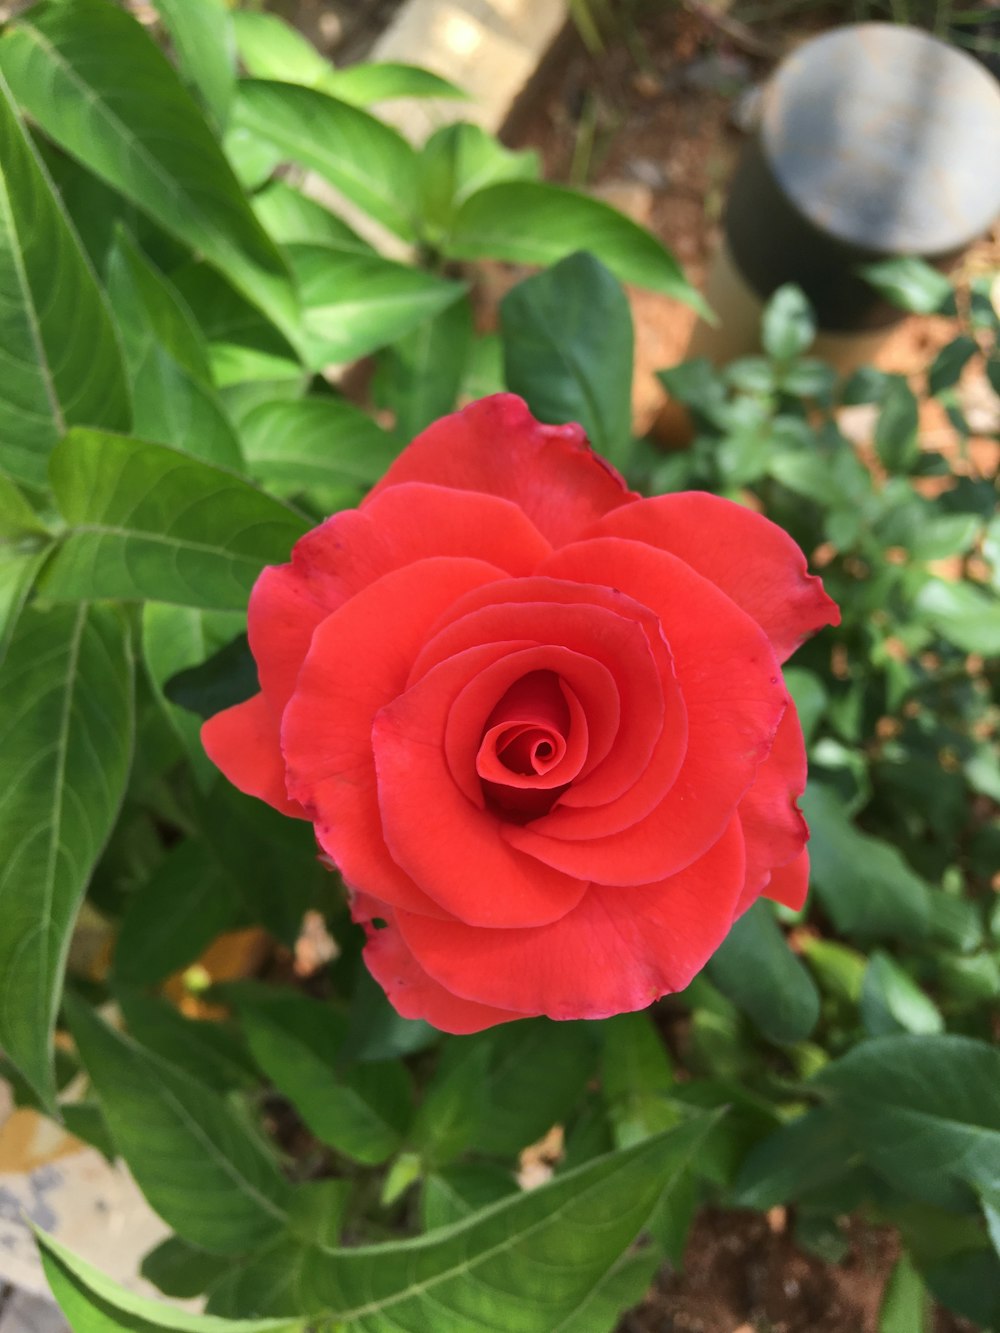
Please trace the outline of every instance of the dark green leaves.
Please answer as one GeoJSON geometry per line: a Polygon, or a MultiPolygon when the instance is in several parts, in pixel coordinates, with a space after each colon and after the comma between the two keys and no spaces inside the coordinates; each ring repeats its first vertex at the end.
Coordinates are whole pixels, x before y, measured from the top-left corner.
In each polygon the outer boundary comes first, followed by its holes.
{"type": "Polygon", "coordinates": [[[242,1253],[263,1241],[286,1224],[289,1188],[258,1137],[221,1096],[105,1025],[86,1005],[74,1000],[69,1009],[72,1029],[82,1061],[97,1093],[115,1144],[153,1208],[183,1237],[207,1251],[222,1254],[242,1253]]]}
{"type": "Polygon", "coordinates": [[[881,410],[876,429],[875,442],[879,457],[889,473],[907,473],[919,455],[920,449],[918,438],[918,409],[916,399],[903,376],[893,376],[888,379],[883,398],[881,410]]]}
{"type": "Polygon", "coordinates": [[[0,746],[4,775],[0,812],[0,1042],[44,1101],[53,1097],[50,1044],[70,934],[84,889],[116,817],[131,760],[133,719],[131,646],[125,619],[118,609],[84,605],[22,612],[0,674],[0,746]]]}
{"type": "Polygon", "coordinates": [[[291,510],[239,478],[166,447],[81,429],[70,434],[54,452],[50,473],[58,505],[70,529],[44,575],[45,594],[60,601],[90,597],[144,598],[215,609],[242,609],[254,581],[264,564],[285,561],[295,540],[306,530],[306,523],[291,510]]]}
{"type": "Polygon", "coordinates": [[[811,1033],[819,1017],[819,994],[807,969],[791,951],[768,903],[760,900],[736,922],[710,964],[709,973],[714,984],[748,1015],[764,1035],[776,1042],[801,1041],[811,1033]]]}
{"type": "Polygon", "coordinates": [[[627,297],[610,272],[589,254],[578,253],[517,286],[502,300],[501,317],[507,387],[525,398],[535,415],[547,423],[580,422],[595,449],[620,466],[624,465],[631,442],[631,379],[633,348],[632,322],[627,297]]]}
{"type": "Polygon", "coordinates": [[[122,359],[106,303],[80,243],[17,116],[0,77],[0,301],[4,309],[0,345],[4,368],[0,383],[0,435],[3,441],[2,468],[19,480],[37,487],[44,486],[49,452],[68,425],[85,424],[127,430],[131,412],[122,359]]]}
{"type": "Polygon", "coordinates": [[[218,266],[250,300],[286,328],[292,320],[295,300],[279,254],[255,218],[213,134],[172,67],[140,25],[124,11],[101,0],[78,0],[70,5],[54,2],[35,5],[10,26],[0,41],[0,65],[20,103],[49,137],[146,213],[164,229],[218,266]]]}

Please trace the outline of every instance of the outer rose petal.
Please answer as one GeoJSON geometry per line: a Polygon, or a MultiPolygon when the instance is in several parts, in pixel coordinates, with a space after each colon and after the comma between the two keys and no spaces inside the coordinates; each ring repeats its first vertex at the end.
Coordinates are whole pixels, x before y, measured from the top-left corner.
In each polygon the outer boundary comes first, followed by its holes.
{"type": "Polygon", "coordinates": [[[796,911],[802,908],[807,898],[809,879],[809,860],[807,851],[803,850],[795,860],[772,871],[770,882],[764,890],[763,895],[796,911]]]}
{"type": "Polygon", "coordinates": [[[638,498],[611,467],[591,450],[579,425],[547,426],[536,422],[522,399],[510,394],[500,394],[477,401],[430,426],[402,453],[368,497],[366,505],[392,487],[408,481],[426,481],[468,492],[483,492],[513,500],[555,546],[572,540],[580,531],[607,512],[638,498]]]}
{"type": "Polygon", "coordinates": [[[683,989],[708,960],[728,932],[744,875],[743,839],[736,819],[705,856],[678,875],[657,884],[623,888],[592,886],[578,906],[559,921],[536,929],[480,930],[449,921],[432,921],[404,911],[395,915],[404,940],[426,972],[454,994],[483,1003],[561,1019],[582,1018],[595,1019],[643,1008],[665,993],[683,989]]]}
{"type": "Polygon", "coordinates": [[[770,754],[758,770],[754,783],[740,803],[738,810],[747,848],[747,877],[738,909],[741,913],[759,896],[775,867],[786,865],[800,855],[808,838],[808,827],[795,802],[806,788],[806,754],[795,705],[790,702],[776,733],[770,754]]]}
{"type": "Polygon", "coordinates": [[[836,604],[825,594],[820,578],[808,574],[805,556],[790,536],[770,520],[738,504],[701,492],[687,492],[646,499],[602,517],[585,535],[629,537],[677,555],[723,591],[762,626],[771,641],[780,662],[786,660],[806,637],[825,625],[839,624],[840,616],[836,604]]]}
{"type": "Polygon", "coordinates": [[[201,727],[201,740],[208,757],[239,790],[263,800],[285,814],[302,819],[310,818],[300,804],[288,797],[285,784],[285,766],[280,747],[278,724],[263,695],[258,694],[211,717],[201,727]]]}
{"type": "Polygon", "coordinates": [[[482,559],[515,576],[530,573],[552,548],[516,505],[491,495],[462,494],[438,485],[408,484],[397,486],[359,510],[340,512],[301,539],[294,548],[292,564],[264,569],[251,594],[248,616],[249,643],[258,666],[261,688],[278,714],[287,704],[316,626],[345,602],[385,574],[428,557],[451,556],[482,559]]]}
{"type": "Polygon", "coordinates": [[[370,730],[376,713],[403,691],[413,660],[430,627],[463,592],[503,576],[483,561],[440,558],[420,561],[389,574],[354,597],[318,627],[282,721],[282,745],[286,759],[288,792],[310,811],[321,847],[336,861],[347,883],[361,886],[384,901],[439,915],[439,910],[392,859],[384,843],[370,730]]]}
{"type": "Polygon", "coordinates": [[[422,1019],[442,1031],[457,1035],[471,1034],[501,1023],[525,1017],[524,1013],[505,1010],[462,999],[446,990],[422,969],[404,943],[390,909],[385,908],[375,900],[359,894],[352,899],[352,918],[365,926],[367,942],[362,954],[370,973],[381,986],[398,1013],[405,1018],[422,1019]],[[383,929],[371,926],[372,917],[386,921],[383,929]]]}

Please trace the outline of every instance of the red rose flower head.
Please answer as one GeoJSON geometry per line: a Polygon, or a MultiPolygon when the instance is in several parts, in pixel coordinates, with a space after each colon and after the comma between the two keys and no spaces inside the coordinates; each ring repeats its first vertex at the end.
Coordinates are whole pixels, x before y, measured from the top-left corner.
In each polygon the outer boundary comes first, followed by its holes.
{"type": "Polygon", "coordinates": [[[202,732],[206,752],[235,786],[307,821],[350,889],[353,918],[367,930],[366,963],[399,1013],[460,1034],[525,1016],[597,1018],[639,1009],[691,982],[741,914],[762,894],[798,908],[808,887],[807,828],[796,804],[807,776],[802,734],[779,667],[806,635],[840,618],[795,543],[767,518],[702,492],[641,499],[590,449],[580,427],[539,425],[518,397],[497,394],[433,424],[406,449],[358,509],[336,514],[297,543],[290,564],[264,569],[250,597],[249,640],[259,670],[260,694],[209,719],[202,732]]]}

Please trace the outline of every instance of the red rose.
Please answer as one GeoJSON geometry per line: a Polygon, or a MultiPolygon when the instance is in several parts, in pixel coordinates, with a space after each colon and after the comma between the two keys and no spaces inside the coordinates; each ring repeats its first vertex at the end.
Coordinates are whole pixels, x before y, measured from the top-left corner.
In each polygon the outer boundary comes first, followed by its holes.
{"type": "Polygon", "coordinates": [[[353,917],[367,929],[366,963],[400,1013],[461,1034],[527,1015],[592,1019],[642,1008],[663,994],[684,988],[723,940],[735,918],[763,894],[797,908],[807,888],[806,825],[796,806],[807,773],[801,731],[779,667],[805,636],[839,617],[793,541],[774,524],[741,506],[699,492],[640,499],[590,450],[579,426],[540,426],[517,397],[498,394],[434,424],[409,446],[358,510],[338,513],[297,543],[290,564],[264,570],[249,600],[249,634],[262,692],[209,720],[202,731],[206,752],[234,784],[289,814],[307,819],[351,890],[353,917]]]}

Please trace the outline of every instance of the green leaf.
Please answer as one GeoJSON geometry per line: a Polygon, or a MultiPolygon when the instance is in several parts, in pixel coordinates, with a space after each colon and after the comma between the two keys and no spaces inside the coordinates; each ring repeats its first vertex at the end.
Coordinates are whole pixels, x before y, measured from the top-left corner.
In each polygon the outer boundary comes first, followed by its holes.
{"type": "Polygon", "coordinates": [[[962,651],[990,656],[1000,652],[1000,600],[985,589],[967,582],[959,583],[933,578],[924,583],[914,599],[913,608],[917,617],[962,651]]]}
{"type": "Polygon", "coordinates": [[[240,470],[243,462],[238,440],[211,384],[207,346],[187,307],[123,231],[118,233],[108,264],[108,289],[123,336],[133,394],[135,434],[151,442],[168,444],[204,461],[240,470]]]}
{"type": "Polygon", "coordinates": [[[362,106],[397,98],[443,98],[451,100],[468,100],[468,94],[455,84],[426,69],[400,62],[368,62],[355,64],[339,69],[330,68],[321,83],[324,90],[353,105],[362,106]]]}
{"type": "Polygon", "coordinates": [[[646,230],[601,201],[555,185],[519,180],[489,185],[470,195],[457,211],[451,232],[443,248],[449,258],[471,260],[490,258],[546,267],[581,249],[591,252],[622,282],[633,283],[671,296],[702,312],[707,309],[701,296],[690,286],[673,256],[646,230]]]}
{"type": "Polygon", "coordinates": [[[411,440],[425,427],[453,410],[460,391],[473,341],[473,315],[471,302],[464,296],[386,348],[381,359],[378,384],[381,398],[395,413],[395,433],[400,440],[411,440]]]}
{"type": "Polygon", "coordinates": [[[430,239],[437,244],[449,232],[457,210],[468,198],[486,186],[505,181],[538,179],[540,167],[537,153],[533,151],[514,152],[502,146],[493,136],[474,124],[460,122],[443,126],[428,138],[421,151],[419,159],[419,182],[422,226],[430,239]]]}
{"type": "Polygon", "coordinates": [[[846,1119],[855,1144],[873,1168],[904,1194],[944,1208],[964,1209],[972,1202],[972,1190],[986,1193],[1000,1189],[1000,1052],[983,1042],[952,1035],[904,1035],[871,1039],[825,1067],[816,1080],[846,1119]]]}
{"type": "Polygon", "coordinates": [[[345,1059],[361,1061],[393,1059],[418,1052],[438,1043],[442,1035],[423,1020],[405,1019],[392,1008],[382,989],[365,968],[358,969],[352,994],[343,1055],[345,1059]]]}
{"type": "Polygon", "coordinates": [[[889,1035],[903,1030],[912,1033],[940,1033],[945,1025],[937,1007],[902,967],[881,950],[872,954],[864,979],[860,1002],[861,1017],[867,1032],[873,1036],[889,1035]]]}
{"type": "Polygon", "coordinates": [[[344,221],[319,202],[301,192],[279,178],[271,182],[254,196],[253,205],[255,213],[270,235],[281,245],[299,243],[325,245],[338,250],[353,250],[362,254],[373,254],[372,247],[352,230],[344,221]]]}
{"type": "Polygon", "coordinates": [[[500,309],[506,380],[509,389],[525,398],[537,418],[549,424],[580,422],[594,448],[622,468],[631,448],[631,405],[633,342],[632,320],[626,295],[612,274],[590,254],[577,253],[515,287],[504,297],[500,309]]]}
{"type": "Polygon", "coordinates": [[[312,86],[318,86],[332,70],[332,66],[296,28],[275,14],[238,8],[231,15],[240,58],[244,67],[254,77],[312,86]]]}
{"type": "Polygon", "coordinates": [[[938,312],[952,294],[952,285],[945,275],[922,260],[912,257],[900,257],[864,265],[859,268],[859,274],[890,302],[911,313],[930,314],[938,312]]]}
{"type": "Polygon", "coordinates": [[[424,1089],[424,1095],[410,1131],[409,1140],[418,1155],[418,1169],[421,1162],[437,1168],[452,1161],[473,1145],[480,1147],[481,1127],[487,1107],[487,1080],[493,1035],[474,1039],[453,1039],[445,1044],[435,1073],[424,1089]]]}
{"type": "Polygon", "coordinates": [[[289,499],[304,493],[326,512],[359,500],[364,492],[378,481],[399,452],[399,445],[368,414],[344,400],[326,395],[293,400],[274,400],[262,403],[246,414],[240,434],[250,474],[273,494],[289,499]]]}
{"type": "Polygon", "coordinates": [[[488,1072],[485,1083],[486,1107],[473,1145],[479,1150],[500,1155],[513,1154],[542,1137],[556,1122],[563,1122],[573,1113],[596,1066],[598,1052],[592,1028],[586,1023],[563,1022],[556,1024],[541,1019],[524,1021],[499,1028],[491,1034],[488,1072]]]}
{"type": "Polygon", "coordinates": [[[130,1034],[138,1044],[152,1054],[185,1072],[195,1081],[219,1092],[256,1087],[259,1082],[259,1074],[249,1052],[231,1024],[215,1019],[208,1021],[185,1018],[168,1000],[116,984],[115,992],[130,1034]]]}
{"type": "Polygon", "coordinates": [[[792,697],[806,743],[810,741],[825,711],[828,701],[828,695],[822,680],[817,674],[799,667],[788,667],[783,673],[785,683],[792,697]]]}
{"type": "Polygon", "coordinates": [[[301,291],[307,362],[318,371],[328,365],[353,361],[399,338],[459,299],[465,285],[377,255],[341,251],[325,246],[295,245],[286,248],[301,291]]]}
{"type": "Polygon", "coordinates": [[[262,1071],[280,1093],[289,1099],[316,1138],[365,1166],[383,1163],[399,1148],[411,1111],[411,1090],[406,1070],[398,1061],[363,1064],[346,1070],[338,1067],[347,1024],[326,1005],[293,993],[270,995],[264,1003],[255,1003],[246,993],[238,992],[235,1001],[251,1051],[262,1071]]]}
{"type": "Polygon", "coordinates": [[[258,1137],[219,1095],[103,1023],[87,1005],[67,997],[67,1011],[80,1055],[102,1106],[114,1141],[150,1204],[179,1235],[213,1254],[240,1254],[261,1243],[286,1225],[290,1189],[258,1137]]]}
{"type": "MultiPolygon", "coordinates": [[[[178,672],[165,681],[162,692],[169,703],[204,720],[223,710],[245,701],[259,691],[258,671],[245,632],[234,637],[201,663],[178,672]]],[[[200,725],[195,723],[195,742],[200,746],[200,725]]],[[[184,610],[188,608],[170,608],[174,610],[184,610]]]]}
{"type": "Polygon", "coordinates": [[[14,549],[5,545],[0,545],[0,664],[2,662],[22,609],[29,596],[37,575],[50,551],[49,545],[24,550],[14,549]]]}
{"type": "Polygon", "coordinates": [[[928,373],[928,388],[931,395],[936,395],[954,386],[958,381],[966,364],[979,350],[976,341],[968,335],[963,333],[940,349],[928,373]]]}
{"type": "Polygon", "coordinates": [[[811,781],[801,803],[812,833],[809,848],[812,882],[823,905],[839,932],[863,937],[911,939],[924,937],[929,929],[931,887],[912,870],[895,847],[855,829],[844,814],[843,803],[833,787],[811,781]]]}
{"type": "Polygon", "coordinates": [[[840,1116],[829,1108],[819,1107],[782,1126],[753,1146],[742,1165],[734,1185],[732,1201],[736,1206],[761,1210],[796,1200],[805,1194],[838,1181],[849,1167],[852,1155],[852,1145],[840,1116]]]}
{"type": "Polygon", "coordinates": [[[748,1016],[765,1037],[780,1044],[804,1040],[814,1029],[819,1017],[820,1000],[819,993],[806,967],[791,951],[768,902],[760,900],[736,921],[709,965],[709,975],[714,984],[748,1016]]]}
{"type": "Polygon", "coordinates": [[[985,1248],[954,1254],[943,1261],[929,1265],[922,1274],[931,1292],[942,1304],[971,1320],[981,1328],[994,1328],[1000,1319],[1000,1258],[995,1251],[985,1248]]]}
{"type": "Polygon", "coordinates": [[[174,846],[146,884],[132,894],[115,944],[114,973],[117,981],[135,985],[153,985],[195,960],[219,933],[237,924],[242,904],[203,845],[189,837],[174,846]]]}
{"type": "MultiPolygon", "coordinates": [[[[199,666],[225,645],[230,643],[245,631],[245,618],[240,612],[212,612],[147,601],[142,610],[142,637],[145,666],[154,694],[187,752],[199,789],[206,792],[216,781],[217,771],[205,755],[200,738],[200,718],[167,697],[165,691],[168,682],[186,669],[199,666]]],[[[255,666],[249,677],[245,698],[257,691],[255,666]]],[[[221,709],[213,706],[205,716],[221,709]]]]}
{"type": "Polygon", "coordinates": [[[250,589],[265,564],[282,562],[307,525],[295,512],[236,476],[164,446],[79,428],[66,437],[53,453],[50,474],[59,509],[71,528],[43,575],[46,595],[59,601],[89,597],[147,599],[222,610],[244,609],[250,589]]]}
{"type": "Polygon", "coordinates": [[[310,1308],[328,1311],[359,1333],[384,1333],[388,1328],[434,1329],[438,1333],[479,1328],[502,1328],[505,1333],[560,1333],[571,1328],[639,1234],[664,1190],[685,1170],[704,1141],[709,1121],[703,1118],[619,1153],[599,1158],[539,1188],[498,1203],[453,1226],[418,1239],[360,1249],[318,1253],[307,1261],[304,1284],[310,1308]]]}
{"type": "Polygon", "coordinates": [[[36,1230],[35,1234],[49,1286],[74,1333],[195,1333],[307,1333],[306,1324],[300,1319],[229,1321],[210,1316],[190,1314],[124,1289],[41,1230],[36,1230]]]}
{"type": "Polygon", "coordinates": [[[421,1219],[424,1230],[429,1231],[461,1221],[477,1211],[518,1192],[517,1183],[511,1171],[495,1163],[485,1162],[455,1163],[427,1177],[421,1189],[421,1219]]]}
{"type": "Polygon", "coordinates": [[[233,123],[281,152],[284,157],[313,169],[378,221],[403,238],[412,239],[416,181],[416,153],[400,134],[363,110],[313,88],[256,80],[241,81],[233,111],[233,123]]]}
{"type": "Polygon", "coordinates": [[[9,543],[21,543],[23,539],[46,537],[48,533],[48,528],[16,485],[0,472],[0,541],[5,545],[9,543]]]}
{"type": "Polygon", "coordinates": [[[678,1109],[670,1100],[674,1085],[673,1071],[668,1053],[648,1015],[637,1013],[609,1018],[600,1025],[603,1042],[601,1084],[617,1147],[627,1147],[675,1125],[680,1117],[678,1109]]]}
{"type": "Polygon", "coordinates": [[[188,1244],[177,1236],[169,1236],[144,1256],[140,1271],[142,1277],[151,1282],[166,1296],[182,1299],[190,1299],[202,1294],[213,1281],[225,1273],[230,1264],[228,1260],[205,1252],[188,1244]]]}
{"type": "Polygon", "coordinates": [[[916,399],[903,376],[892,376],[886,388],[875,432],[875,444],[880,460],[891,474],[901,474],[909,472],[920,454],[918,434],[918,407],[916,399]]]}
{"type": "Polygon", "coordinates": [[[787,284],[777,289],[769,300],[763,314],[761,334],[764,348],[770,357],[779,362],[789,362],[806,351],[814,340],[816,333],[815,319],[810,304],[801,289],[793,284],[787,284]]]}
{"type": "Polygon", "coordinates": [[[150,216],[162,228],[223,271],[247,298],[288,331],[295,326],[294,296],[280,254],[257,221],[215,137],[172,67],[140,24],[122,10],[101,0],[76,0],[71,4],[45,0],[17,18],[0,40],[0,64],[20,104],[49,137],[150,216]]]}
{"type": "Polygon", "coordinates": [[[0,302],[5,310],[0,330],[0,356],[5,364],[0,384],[0,436],[3,440],[2,469],[17,479],[37,488],[45,484],[48,453],[69,424],[88,424],[127,429],[132,412],[121,354],[107,305],[85,254],[32,144],[19,121],[5,82],[0,76],[0,302]]]}
{"type": "Polygon", "coordinates": [[[930,1302],[922,1280],[909,1255],[904,1252],[897,1261],[886,1285],[879,1312],[878,1333],[932,1333],[933,1326],[930,1302]]]}
{"type": "Polygon", "coordinates": [[[196,5],[187,0],[156,0],[156,7],[169,33],[182,77],[208,110],[215,125],[221,129],[225,125],[236,84],[235,45],[231,15],[223,0],[201,0],[196,5]]]}
{"type": "Polygon", "coordinates": [[[132,657],[127,623],[118,608],[83,606],[22,611],[0,673],[0,751],[4,760],[4,786],[0,806],[0,956],[0,1043],[44,1101],[50,1104],[55,1091],[51,1066],[51,1042],[71,932],[82,895],[119,810],[130,764],[133,739],[132,657]]]}

